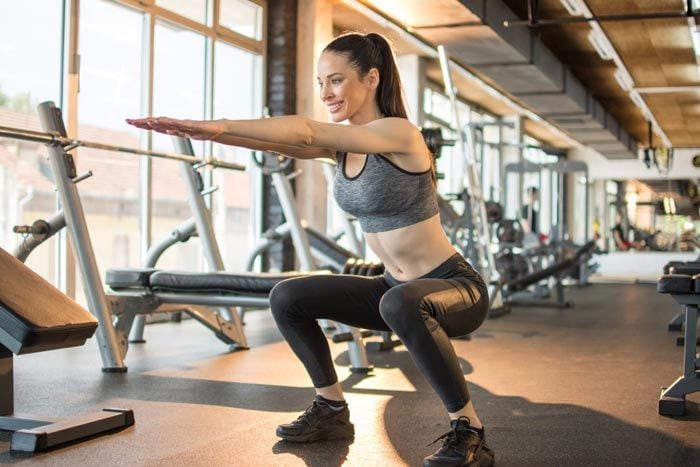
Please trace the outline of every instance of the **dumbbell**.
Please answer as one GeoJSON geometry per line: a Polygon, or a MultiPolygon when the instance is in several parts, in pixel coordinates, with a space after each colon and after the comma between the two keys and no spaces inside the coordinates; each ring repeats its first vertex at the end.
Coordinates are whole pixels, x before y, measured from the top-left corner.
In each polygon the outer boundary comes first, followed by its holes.
{"type": "Polygon", "coordinates": [[[342,274],[346,274],[364,276],[369,277],[383,274],[384,270],[384,265],[381,263],[375,263],[355,258],[351,258],[346,261],[342,270],[342,274]]]}
{"type": "Polygon", "coordinates": [[[443,138],[441,128],[422,128],[421,132],[424,138],[426,144],[434,158],[439,158],[443,147],[446,146],[454,146],[456,142],[453,140],[448,140],[443,138]]]}

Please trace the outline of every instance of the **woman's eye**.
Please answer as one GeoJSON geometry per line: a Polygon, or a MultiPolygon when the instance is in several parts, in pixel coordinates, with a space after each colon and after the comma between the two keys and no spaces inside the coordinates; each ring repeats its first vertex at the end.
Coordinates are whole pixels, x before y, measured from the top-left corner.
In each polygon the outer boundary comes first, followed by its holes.
{"type": "Polygon", "coordinates": [[[337,85],[341,83],[343,81],[340,79],[335,79],[331,81],[332,84],[337,85]]]}

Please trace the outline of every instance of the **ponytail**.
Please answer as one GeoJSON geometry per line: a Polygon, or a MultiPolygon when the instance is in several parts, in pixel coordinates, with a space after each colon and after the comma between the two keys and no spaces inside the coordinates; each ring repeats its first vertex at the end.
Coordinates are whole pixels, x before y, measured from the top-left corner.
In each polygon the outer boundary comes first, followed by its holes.
{"type": "Polygon", "coordinates": [[[371,33],[366,35],[358,33],[347,33],[336,38],[324,48],[324,52],[333,52],[346,55],[349,61],[357,70],[360,76],[365,77],[372,67],[378,70],[380,77],[380,81],[377,89],[376,98],[381,113],[386,117],[394,117],[407,118],[407,113],[404,105],[401,82],[393,51],[387,40],[381,34],[371,33]]]}

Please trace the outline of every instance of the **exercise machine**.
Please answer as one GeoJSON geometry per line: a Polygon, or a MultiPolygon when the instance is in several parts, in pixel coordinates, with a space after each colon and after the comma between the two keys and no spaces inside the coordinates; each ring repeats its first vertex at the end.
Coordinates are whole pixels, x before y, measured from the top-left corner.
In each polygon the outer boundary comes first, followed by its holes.
{"type": "MultiPolygon", "coordinates": [[[[348,250],[339,245],[332,239],[312,228],[301,218],[294,202],[293,190],[290,181],[301,173],[297,171],[290,174],[285,173],[293,159],[285,158],[281,159],[272,155],[267,155],[262,162],[254,155],[253,160],[266,176],[270,176],[281,204],[285,219],[285,223],[267,230],[248,257],[246,271],[253,271],[255,263],[258,257],[280,242],[291,237],[296,255],[302,271],[310,271],[315,269],[316,263],[322,264],[329,269],[335,272],[341,272],[349,259],[360,259],[362,250],[354,229],[345,215],[346,220],[344,232],[353,247],[353,251],[348,250]]],[[[324,164],[324,173],[328,172],[326,166],[330,169],[332,174],[333,168],[329,163],[319,162],[324,164]]]]}

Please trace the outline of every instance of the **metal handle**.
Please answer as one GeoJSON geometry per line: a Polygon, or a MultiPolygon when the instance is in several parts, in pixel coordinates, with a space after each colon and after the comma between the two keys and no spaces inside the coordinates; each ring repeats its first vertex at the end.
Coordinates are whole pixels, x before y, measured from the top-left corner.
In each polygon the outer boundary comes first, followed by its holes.
{"type": "Polygon", "coordinates": [[[93,172],[90,170],[86,172],[72,179],[71,178],[72,183],[76,184],[92,176],[93,172]]]}
{"type": "Polygon", "coordinates": [[[201,195],[204,196],[210,195],[211,194],[219,189],[219,186],[213,186],[205,190],[201,191],[201,195]]]}

